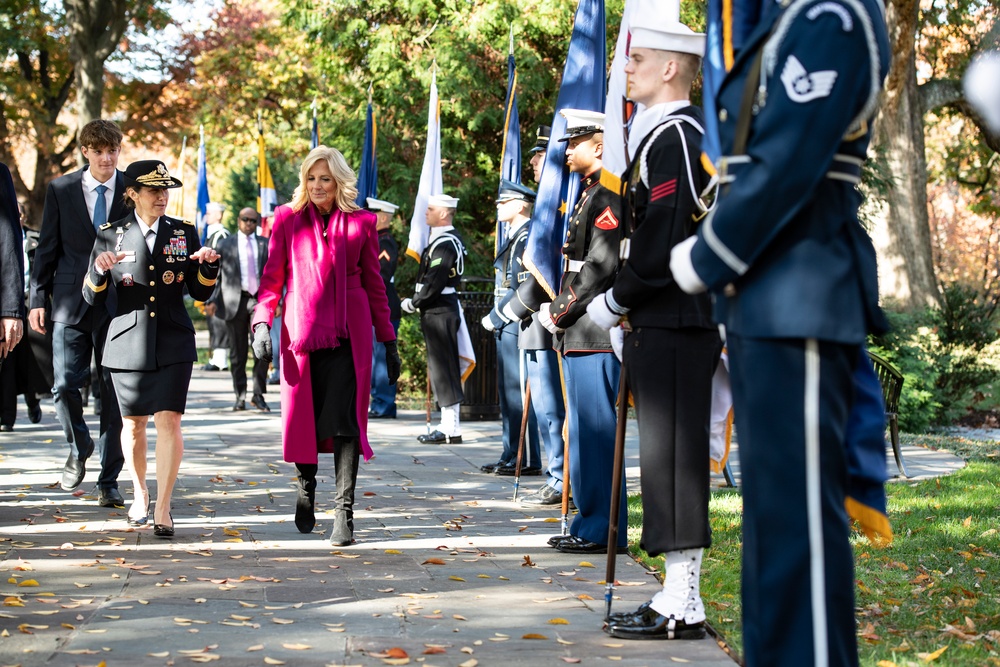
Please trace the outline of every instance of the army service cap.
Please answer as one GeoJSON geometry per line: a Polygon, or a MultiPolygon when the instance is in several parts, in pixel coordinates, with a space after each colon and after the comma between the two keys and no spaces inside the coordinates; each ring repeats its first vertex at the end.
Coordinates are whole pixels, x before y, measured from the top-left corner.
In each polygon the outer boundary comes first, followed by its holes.
{"type": "Polygon", "coordinates": [[[566,134],[558,140],[564,142],[576,137],[592,134],[604,131],[605,119],[605,114],[601,112],[586,110],[572,109],[564,109],[559,113],[566,118],[567,122],[566,134]]]}
{"type": "Polygon", "coordinates": [[[550,139],[551,131],[551,127],[543,125],[537,128],[536,135],[536,145],[528,152],[535,153],[546,150],[550,139]]]}
{"type": "Polygon", "coordinates": [[[124,176],[125,185],[137,188],[145,186],[146,187],[162,189],[183,187],[181,181],[171,176],[163,162],[158,160],[141,160],[132,163],[125,169],[124,176]]]}

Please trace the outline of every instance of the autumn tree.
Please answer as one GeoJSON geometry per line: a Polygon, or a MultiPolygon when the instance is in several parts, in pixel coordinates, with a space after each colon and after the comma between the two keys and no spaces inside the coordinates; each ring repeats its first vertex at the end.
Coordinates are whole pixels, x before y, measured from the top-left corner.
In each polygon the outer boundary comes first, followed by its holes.
{"type": "Polygon", "coordinates": [[[1000,137],[988,131],[962,95],[960,77],[971,55],[979,49],[988,28],[997,20],[998,8],[996,0],[888,0],[886,6],[893,61],[887,82],[885,98],[876,126],[876,146],[885,157],[892,184],[885,196],[885,241],[879,249],[883,292],[897,298],[904,307],[914,308],[939,305],[940,295],[934,267],[927,206],[928,173],[925,149],[925,126],[929,112],[939,112],[944,118],[959,115],[977,128],[987,145],[994,151],[1000,149],[1000,137]]]}

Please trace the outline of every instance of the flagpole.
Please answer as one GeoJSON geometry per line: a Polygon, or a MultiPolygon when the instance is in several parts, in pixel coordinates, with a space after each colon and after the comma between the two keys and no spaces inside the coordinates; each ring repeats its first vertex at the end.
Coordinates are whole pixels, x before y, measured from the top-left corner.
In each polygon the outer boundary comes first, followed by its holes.
{"type": "MultiPolygon", "coordinates": [[[[182,137],[182,146],[178,162],[178,167],[176,173],[179,180],[183,183],[184,179],[184,167],[187,139],[186,135],[182,137]]],[[[175,202],[174,211],[177,218],[184,218],[184,196],[185,188],[182,186],[175,202]]]]}

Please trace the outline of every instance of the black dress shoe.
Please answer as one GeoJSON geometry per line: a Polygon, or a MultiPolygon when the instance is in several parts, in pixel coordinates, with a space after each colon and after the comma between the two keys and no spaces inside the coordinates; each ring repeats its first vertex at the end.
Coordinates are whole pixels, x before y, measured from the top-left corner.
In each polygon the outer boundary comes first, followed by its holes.
{"type": "Polygon", "coordinates": [[[521,504],[532,506],[553,506],[561,504],[562,493],[546,483],[539,491],[524,498],[521,504]]]}
{"type": "Polygon", "coordinates": [[[641,605],[636,611],[612,613],[606,620],[605,626],[613,624],[617,622],[627,621],[632,618],[643,614],[650,608],[651,601],[647,601],[641,605]]]}
{"type": "Polygon", "coordinates": [[[264,412],[269,412],[271,411],[269,407],[263,398],[264,397],[256,396],[251,399],[251,405],[259,411],[264,412]]]}
{"type": "Polygon", "coordinates": [[[163,524],[154,524],[153,529],[154,536],[161,537],[172,538],[175,534],[173,523],[172,513],[169,514],[171,525],[163,524]]]}
{"type": "Polygon", "coordinates": [[[218,366],[216,366],[210,362],[206,362],[202,368],[202,370],[207,371],[216,371],[220,370],[218,366]]]}
{"type": "Polygon", "coordinates": [[[480,467],[480,470],[485,473],[495,473],[496,469],[507,465],[509,463],[502,460],[496,462],[491,464],[487,464],[480,467]]]}
{"type": "Polygon", "coordinates": [[[397,419],[397,412],[395,407],[392,408],[381,413],[374,411],[370,409],[368,412],[368,417],[371,419],[397,419]]]}
{"type": "Polygon", "coordinates": [[[15,429],[13,429],[13,425],[9,424],[0,424],[0,432],[11,432],[15,429]]]}
{"type": "Polygon", "coordinates": [[[631,614],[620,620],[608,622],[605,626],[605,632],[614,637],[626,639],[703,639],[706,634],[704,622],[688,624],[682,619],[679,620],[673,617],[665,617],[648,606],[642,613],[631,614]]]}
{"type": "Polygon", "coordinates": [[[72,491],[79,487],[83,480],[86,474],[85,461],[77,458],[75,453],[71,451],[64,467],[61,482],[62,489],[68,491],[72,491]]]}
{"type": "Polygon", "coordinates": [[[420,443],[427,444],[458,444],[462,443],[462,435],[450,436],[445,434],[438,430],[435,430],[428,434],[421,435],[417,438],[420,443]]]}
{"type": "Polygon", "coordinates": [[[237,400],[232,407],[233,411],[246,411],[246,405],[245,400],[237,400]]]}
{"type": "Polygon", "coordinates": [[[98,493],[98,506],[108,508],[122,508],[125,506],[124,499],[116,487],[105,488],[101,487],[98,493]]]}
{"type": "Polygon", "coordinates": [[[37,402],[28,405],[28,411],[29,421],[32,423],[39,423],[42,418],[42,411],[39,402],[35,401],[37,402]]]}
{"type": "MultiPolygon", "coordinates": [[[[516,476],[517,471],[516,464],[509,464],[496,469],[495,473],[500,476],[516,476]]],[[[522,466],[520,473],[521,476],[540,476],[542,472],[541,468],[536,466],[522,466]]]]}
{"type": "Polygon", "coordinates": [[[607,553],[607,545],[592,542],[576,536],[574,536],[569,539],[564,540],[555,545],[556,550],[566,553],[571,553],[600,554],[607,553]]]}
{"type": "Polygon", "coordinates": [[[554,547],[566,540],[573,539],[573,535],[558,535],[550,537],[547,541],[548,545],[554,547]]]}

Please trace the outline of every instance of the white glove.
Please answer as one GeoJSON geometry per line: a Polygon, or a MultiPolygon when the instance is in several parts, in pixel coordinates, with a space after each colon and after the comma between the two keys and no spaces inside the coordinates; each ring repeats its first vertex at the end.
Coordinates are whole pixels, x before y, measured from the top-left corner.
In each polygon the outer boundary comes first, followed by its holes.
{"type": "Polygon", "coordinates": [[[692,249],[697,241],[697,236],[691,236],[675,246],[671,251],[669,268],[677,285],[685,292],[689,294],[697,294],[707,291],[707,286],[698,275],[694,268],[691,258],[692,249]]]}
{"type": "Polygon", "coordinates": [[[607,304],[606,293],[596,296],[588,305],[586,310],[592,321],[598,326],[604,329],[609,330],[616,326],[622,317],[618,314],[613,312],[607,304]]]}
{"type": "Polygon", "coordinates": [[[610,340],[613,352],[620,362],[623,361],[624,329],[620,326],[615,326],[609,330],[610,340]]]}
{"type": "Polygon", "coordinates": [[[400,306],[402,311],[411,314],[416,312],[416,310],[412,303],[412,298],[404,298],[401,302],[400,306]]]}
{"type": "Polygon", "coordinates": [[[554,334],[562,333],[564,329],[558,327],[552,320],[549,308],[551,303],[547,302],[541,304],[539,310],[538,319],[542,326],[551,333],[554,334]]]}
{"type": "Polygon", "coordinates": [[[494,332],[496,328],[493,323],[491,316],[491,314],[488,314],[482,318],[481,323],[484,329],[490,332],[494,332]]]}
{"type": "Polygon", "coordinates": [[[512,307],[510,301],[502,308],[501,316],[505,318],[509,321],[519,321],[519,319],[512,307]]]}

